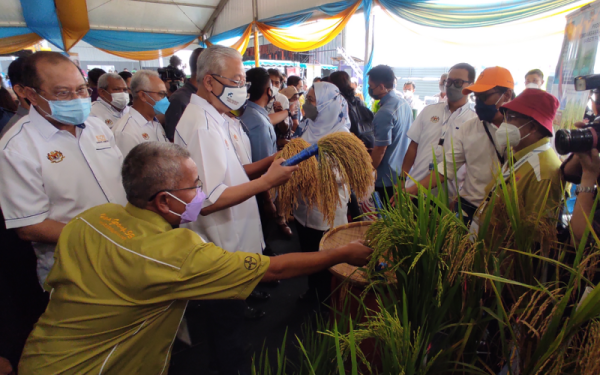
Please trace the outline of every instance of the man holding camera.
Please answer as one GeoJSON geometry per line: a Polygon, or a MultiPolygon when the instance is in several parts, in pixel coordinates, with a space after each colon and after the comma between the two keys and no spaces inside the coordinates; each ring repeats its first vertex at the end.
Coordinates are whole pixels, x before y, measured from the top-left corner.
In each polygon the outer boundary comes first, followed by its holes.
{"type": "MultiPolygon", "coordinates": [[[[540,89],[527,89],[514,100],[499,109],[505,119],[495,133],[496,147],[503,154],[505,161],[500,175],[486,187],[487,196],[476,212],[471,227],[472,232],[476,231],[481,220],[484,220],[486,211],[495,193],[496,206],[504,200],[500,191],[501,179],[505,181],[510,196],[513,196],[513,185],[516,190],[516,202],[519,206],[519,215],[522,220],[534,219],[555,226],[556,214],[562,195],[562,187],[560,171],[560,161],[556,153],[551,147],[552,125],[559,103],[555,97],[540,89]],[[514,177],[514,186],[510,181],[514,177]]],[[[507,219],[504,215],[492,215],[492,225],[506,225],[507,219]]]]}

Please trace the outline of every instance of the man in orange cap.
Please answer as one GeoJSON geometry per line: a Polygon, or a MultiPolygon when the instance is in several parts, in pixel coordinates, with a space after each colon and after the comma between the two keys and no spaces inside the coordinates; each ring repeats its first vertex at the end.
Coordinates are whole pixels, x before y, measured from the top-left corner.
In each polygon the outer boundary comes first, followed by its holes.
{"type": "MultiPolygon", "coordinates": [[[[527,225],[528,220],[535,220],[529,223],[536,227],[545,221],[554,228],[562,192],[560,167],[561,163],[551,144],[553,119],[559,106],[558,99],[540,89],[527,89],[515,99],[500,108],[500,112],[505,119],[496,132],[495,139],[498,150],[507,159],[502,168],[502,173],[486,187],[486,198],[476,212],[471,225],[471,231],[476,231],[480,222],[484,220],[492,198],[495,193],[496,205],[504,200],[499,186],[501,181],[505,181],[510,197],[514,197],[513,185],[510,181],[513,177],[521,222],[527,225]],[[538,218],[542,219],[539,224],[535,224],[538,218]]],[[[491,224],[494,228],[499,225],[506,226],[510,221],[506,214],[491,215],[491,224]]],[[[494,232],[503,237],[508,231],[497,228],[494,232]]]]}
{"type": "Polygon", "coordinates": [[[466,164],[464,182],[462,187],[458,187],[461,203],[462,214],[465,222],[470,222],[477,208],[483,201],[486,195],[486,187],[493,179],[493,174],[504,162],[502,151],[496,147],[495,138],[495,133],[503,121],[503,115],[499,112],[499,108],[510,101],[513,93],[514,81],[511,74],[507,69],[498,67],[484,69],[474,84],[463,89],[462,94],[467,95],[473,92],[477,100],[475,108],[477,117],[466,122],[458,129],[454,129],[452,145],[445,145],[445,158],[446,168],[443,160],[439,160],[437,167],[438,177],[433,171],[416,185],[405,190],[411,194],[417,194],[419,184],[426,188],[431,184],[432,189],[437,187],[438,178],[442,183],[447,177],[450,183],[456,183],[456,171],[466,164]]]}

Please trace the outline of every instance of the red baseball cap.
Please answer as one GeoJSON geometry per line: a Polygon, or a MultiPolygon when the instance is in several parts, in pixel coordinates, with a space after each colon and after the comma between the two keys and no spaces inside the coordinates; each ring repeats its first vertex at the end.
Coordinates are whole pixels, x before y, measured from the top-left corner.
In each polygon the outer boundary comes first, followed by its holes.
{"type": "Polygon", "coordinates": [[[552,137],[553,131],[553,120],[559,107],[559,101],[552,95],[540,89],[526,89],[518,96],[513,100],[504,105],[499,110],[504,114],[506,110],[510,110],[532,118],[544,127],[548,131],[548,135],[552,137]]]}

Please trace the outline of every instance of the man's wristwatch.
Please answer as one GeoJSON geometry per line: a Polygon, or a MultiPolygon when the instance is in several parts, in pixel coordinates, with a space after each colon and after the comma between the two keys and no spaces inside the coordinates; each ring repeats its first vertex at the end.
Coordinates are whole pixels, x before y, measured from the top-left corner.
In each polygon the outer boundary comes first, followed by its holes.
{"type": "Polygon", "coordinates": [[[597,185],[591,186],[584,186],[578,185],[576,188],[576,195],[578,195],[581,193],[596,193],[597,189],[597,185]]]}

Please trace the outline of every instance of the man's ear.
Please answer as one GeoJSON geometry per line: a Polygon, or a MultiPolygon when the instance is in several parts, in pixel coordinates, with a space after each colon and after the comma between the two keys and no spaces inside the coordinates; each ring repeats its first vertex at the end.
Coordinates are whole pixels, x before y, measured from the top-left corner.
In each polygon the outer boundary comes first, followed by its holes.
{"type": "Polygon", "coordinates": [[[38,95],[34,89],[30,87],[24,87],[23,91],[24,97],[30,101],[32,105],[37,106],[38,104],[38,99],[39,99],[38,95]]]}
{"type": "Polygon", "coordinates": [[[169,213],[170,209],[168,205],[167,200],[168,194],[165,193],[167,192],[162,192],[158,193],[154,200],[150,203],[153,205],[157,212],[166,215],[169,213]]]}
{"type": "Polygon", "coordinates": [[[207,91],[211,92],[213,91],[212,76],[211,76],[208,74],[206,74],[203,79],[202,83],[207,91]]]}

